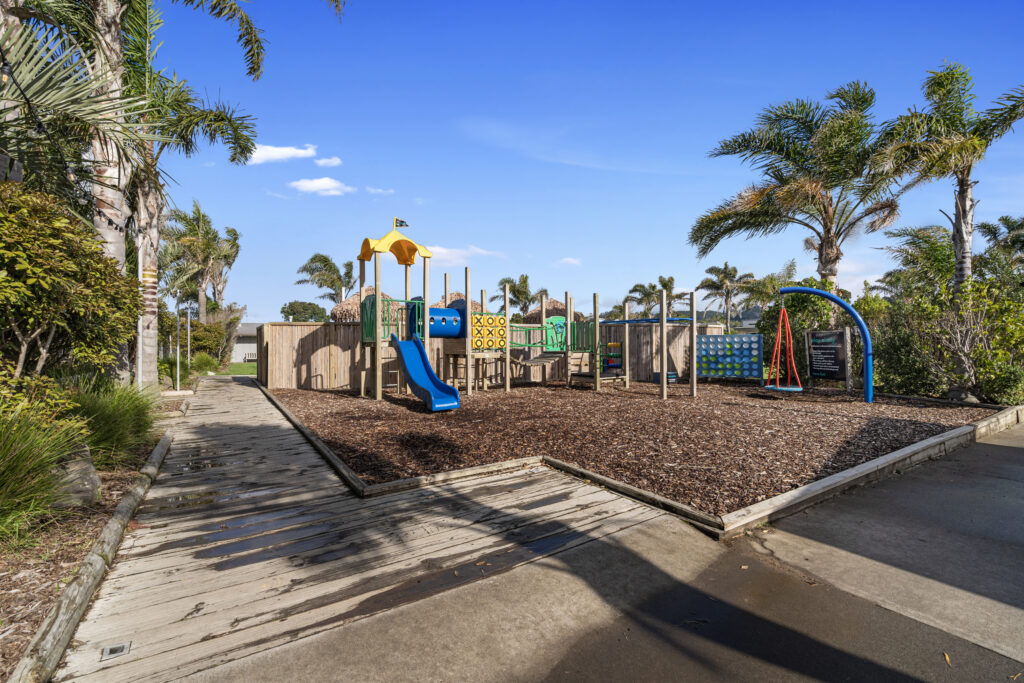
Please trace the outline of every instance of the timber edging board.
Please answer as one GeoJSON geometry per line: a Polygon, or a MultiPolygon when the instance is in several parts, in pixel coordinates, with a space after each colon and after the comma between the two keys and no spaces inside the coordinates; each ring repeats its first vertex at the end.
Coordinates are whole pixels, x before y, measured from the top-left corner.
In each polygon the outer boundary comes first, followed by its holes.
{"type": "Polygon", "coordinates": [[[1024,421],[1024,405],[1009,407],[975,422],[923,440],[843,471],[722,516],[723,528],[721,538],[733,537],[752,527],[793,514],[823,500],[834,496],[849,488],[885,478],[929,459],[937,459],[974,443],[983,438],[1024,421]]]}
{"type": "Polygon", "coordinates": [[[313,447],[338,475],[347,486],[360,497],[364,497],[367,486],[355,472],[350,468],[314,433],[310,430],[296,417],[265,387],[257,380],[252,381],[265,396],[313,447]]]}
{"type": "Polygon", "coordinates": [[[173,440],[171,432],[167,431],[153,450],[130,489],[124,495],[79,568],[74,578],[61,591],[56,603],[38,629],[26,652],[20,660],[12,673],[9,683],[42,683],[50,680],[57,668],[93,596],[113,562],[127,526],[155,478],[173,440]]]}

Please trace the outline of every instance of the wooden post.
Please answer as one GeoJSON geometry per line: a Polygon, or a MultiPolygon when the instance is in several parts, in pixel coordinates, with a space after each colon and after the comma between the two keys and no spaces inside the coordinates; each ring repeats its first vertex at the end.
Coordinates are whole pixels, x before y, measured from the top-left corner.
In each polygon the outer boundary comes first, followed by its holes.
{"type": "MultiPolygon", "coordinates": [[[[629,323],[627,322],[623,324],[624,331],[622,347],[622,360],[624,375],[624,385],[628,390],[630,383],[629,339],[630,336],[629,323]]],[[[624,320],[628,321],[630,319],[629,302],[624,300],[623,307],[623,312],[624,320]]]]}
{"type": "Polygon", "coordinates": [[[430,339],[430,284],[429,280],[430,276],[430,257],[423,257],[423,296],[422,321],[422,340],[429,364],[431,360],[430,339]]]}
{"type": "Polygon", "coordinates": [[[806,388],[811,389],[814,387],[814,382],[811,370],[811,330],[804,330],[805,340],[805,358],[807,370],[805,380],[806,388]]]}
{"type": "Polygon", "coordinates": [[[471,286],[470,267],[465,267],[465,291],[466,319],[464,320],[465,330],[466,375],[466,388],[467,396],[472,396],[473,374],[472,351],[472,326],[471,321],[472,313],[471,286]]]}
{"type": "MultiPolygon", "coordinates": [[[[480,365],[482,366],[482,370],[480,378],[481,384],[481,390],[486,390],[488,381],[487,366],[487,358],[483,356],[480,360],[480,365]]],[[[481,312],[486,314],[486,291],[482,289],[480,290],[481,302],[481,312]]]]}
{"type": "Polygon", "coordinates": [[[504,284],[504,309],[505,321],[505,346],[504,369],[504,385],[506,393],[510,392],[511,388],[511,341],[510,318],[510,299],[509,284],[504,284]]]}
{"type": "MultiPolygon", "coordinates": [[[[546,296],[542,294],[541,297],[541,322],[542,354],[546,349],[546,296]]],[[[542,385],[546,387],[548,378],[547,373],[547,366],[546,364],[542,366],[542,385]]]]}
{"type": "Polygon", "coordinates": [[[374,337],[374,398],[378,401],[382,400],[383,385],[382,323],[383,307],[383,299],[381,285],[380,253],[375,251],[374,256],[375,305],[374,310],[374,326],[375,330],[374,337]]]}
{"type": "Polygon", "coordinates": [[[695,291],[690,291],[689,298],[691,323],[690,330],[690,397],[697,397],[697,322],[695,296],[695,291]]]}
{"type": "Polygon", "coordinates": [[[362,310],[362,306],[365,296],[366,262],[359,259],[359,293],[358,298],[359,304],[360,326],[358,333],[358,351],[359,373],[360,397],[365,397],[366,371],[366,348],[362,338],[362,323],[361,318],[362,310]]]}
{"type": "Polygon", "coordinates": [[[444,277],[444,289],[443,304],[446,309],[450,304],[450,293],[449,274],[445,272],[444,277]]]}
{"type": "Polygon", "coordinates": [[[851,330],[848,326],[843,328],[844,334],[845,357],[846,371],[846,391],[851,392],[854,387],[854,378],[852,374],[852,364],[851,353],[852,347],[851,330]]]}
{"type": "MultiPolygon", "coordinates": [[[[411,292],[410,265],[404,265],[405,284],[404,299],[407,303],[411,298],[411,292]]],[[[412,394],[411,390],[408,385],[404,372],[399,372],[399,393],[412,394]]],[[[409,320],[407,315],[405,326],[405,337],[411,339],[415,332],[409,324],[409,320]]],[[[400,370],[401,368],[401,363],[397,363],[400,370]]],[[[406,311],[410,310],[406,306],[406,311]]]]}
{"type": "Polygon", "coordinates": [[[566,348],[565,352],[566,382],[567,387],[571,385],[571,353],[572,345],[573,319],[570,294],[566,291],[564,300],[565,304],[566,316],[565,341],[566,348]]]}
{"type": "Polygon", "coordinates": [[[667,401],[668,393],[668,347],[667,324],[667,302],[666,291],[663,289],[660,294],[660,375],[661,398],[667,401]]]}
{"type": "Polygon", "coordinates": [[[593,295],[593,319],[594,323],[593,338],[593,366],[595,391],[600,391],[601,385],[601,371],[602,367],[600,347],[599,299],[599,295],[595,292],[593,295]]]}

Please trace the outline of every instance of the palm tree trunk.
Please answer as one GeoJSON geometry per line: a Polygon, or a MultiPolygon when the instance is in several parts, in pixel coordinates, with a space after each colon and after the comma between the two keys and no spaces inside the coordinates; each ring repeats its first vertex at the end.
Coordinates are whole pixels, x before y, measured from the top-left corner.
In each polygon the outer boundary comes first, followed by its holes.
{"type": "Polygon", "coordinates": [[[141,387],[156,386],[159,380],[157,367],[158,357],[158,287],[159,278],[158,253],[160,234],[160,220],[163,213],[163,200],[160,190],[145,179],[140,185],[137,195],[137,211],[136,220],[139,228],[138,258],[140,263],[143,310],[140,322],[137,354],[139,365],[139,373],[138,382],[141,387]]]}
{"type": "Polygon", "coordinates": [[[952,226],[952,235],[955,257],[955,273],[953,285],[955,290],[959,290],[961,286],[972,278],[972,246],[974,223],[975,202],[973,198],[973,188],[975,184],[970,177],[970,169],[966,173],[957,176],[957,187],[955,195],[956,206],[952,226]]]}
{"type": "Polygon", "coordinates": [[[200,282],[197,287],[198,293],[198,321],[203,324],[207,324],[207,299],[206,290],[207,282],[200,282]]]}
{"type": "MultiPolygon", "coordinates": [[[[91,151],[96,164],[94,171],[96,179],[92,192],[97,210],[94,216],[94,226],[103,241],[104,252],[116,260],[123,274],[125,267],[125,237],[122,231],[129,215],[124,194],[128,179],[128,169],[117,148],[95,131],[91,143],[91,151]],[[108,220],[116,224],[111,226],[108,220]]],[[[98,90],[116,99],[122,96],[123,53],[122,18],[123,9],[120,0],[95,0],[94,5],[94,23],[99,37],[96,48],[103,65],[109,70],[109,78],[98,90]]],[[[113,120],[123,121],[124,114],[119,112],[112,115],[113,120]]]]}
{"type": "Polygon", "coordinates": [[[725,304],[726,326],[726,334],[731,334],[731,318],[732,298],[732,294],[727,291],[724,298],[725,304]]]}

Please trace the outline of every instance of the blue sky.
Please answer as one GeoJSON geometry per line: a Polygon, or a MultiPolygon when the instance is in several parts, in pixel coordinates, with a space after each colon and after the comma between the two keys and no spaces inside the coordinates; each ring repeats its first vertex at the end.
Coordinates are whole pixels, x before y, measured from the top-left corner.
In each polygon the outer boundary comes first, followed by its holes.
{"type": "MultiPolygon", "coordinates": [[[[707,267],[725,261],[761,276],[796,256],[801,276],[814,274],[814,259],[800,248],[804,235],[799,229],[768,238],[729,240],[700,262],[685,238],[696,217],[757,177],[734,158],[709,159],[706,155],[718,140],[751,127],[755,113],[769,104],[799,97],[821,99],[828,90],[854,79],[865,80],[878,91],[877,115],[885,120],[921,102],[920,84],[926,72],[949,60],[967,63],[975,77],[979,108],[1024,81],[1024,55],[1018,45],[1024,6],[1016,2],[989,2],[968,6],[944,2],[829,3],[523,2],[513,3],[352,0],[339,23],[325,2],[253,0],[247,7],[269,43],[263,79],[250,82],[231,26],[165,2],[162,59],[202,93],[225,100],[256,117],[260,144],[289,149],[286,159],[233,167],[220,146],[168,162],[174,204],[187,209],[196,198],[217,224],[241,231],[243,249],[230,278],[226,297],[248,306],[248,322],[279,321],[281,305],[293,299],[314,300],[316,289],[294,285],[296,269],[317,250],[340,262],[355,258],[363,237],[381,237],[395,215],[409,222],[408,236],[433,248],[431,299],[440,298],[444,271],[461,291],[464,265],[471,266],[474,295],[484,286],[491,296],[500,277],[524,273],[559,297],[567,288],[586,312],[596,290],[605,309],[620,300],[634,283],[672,274],[683,289],[696,285],[707,267]]],[[[996,145],[976,171],[979,221],[1024,212],[1024,125],[996,145]]],[[[840,268],[840,286],[857,289],[889,268],[881,234],[848,241],[840,268]]],[[[939,209],[952,210],[952,186],[938,181],[906,195],[899,226],[943,223],[939,209]]],[[[404,283],[397,265],[384,268],[384,292],[400,296],[404,283]]],[[[413,282],[417,295],[422,273],[417,265],[413,282]]]]}

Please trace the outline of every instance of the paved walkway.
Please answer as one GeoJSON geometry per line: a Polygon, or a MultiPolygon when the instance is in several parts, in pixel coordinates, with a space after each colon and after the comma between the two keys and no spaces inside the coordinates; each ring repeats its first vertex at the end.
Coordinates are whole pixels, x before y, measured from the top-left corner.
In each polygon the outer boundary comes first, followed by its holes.
{"type": "Polygon", "coordinates": [[[762,543],[779,560],[817,576],[849,592],[1013,658],[1024,661],[1024,423],[977,444],[873,486],[859,488],[798,515],[781,520],[762,543]]]}
{"type": "MultiPolygon", "coordinates": [[[[82,626],[57,680],[461,680],[488,681],[562,679],[597,680],[1004,680],[1023,670],[1024,666],[958,635],[811,577],[804,569],[783,565],[759,545],[746,540],[731,547],[710,540],[679,519],[543,467],[365,500],[354,497],[247,379],[204,381],[161,472],[82,626]],[[131,641],[128,654],[101,662],[102,648],[131,641]]],[[[788,532],[771,532],[764,544],[771,547],[788,532]]],[[[827,504],[793,520],[814,518],[827,504]]]]}

